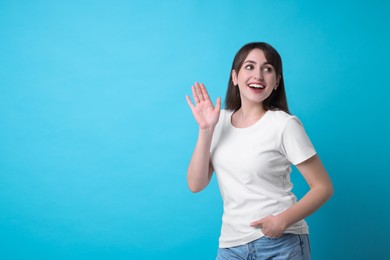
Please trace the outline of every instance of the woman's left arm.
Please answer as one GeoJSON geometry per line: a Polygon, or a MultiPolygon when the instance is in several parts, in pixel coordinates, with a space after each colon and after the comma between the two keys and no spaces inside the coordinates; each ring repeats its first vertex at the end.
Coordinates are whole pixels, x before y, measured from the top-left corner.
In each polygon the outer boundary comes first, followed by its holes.
{"type": "Polygon", "coordinates": [[[275,216],[268,216],[258,221],[252,222],[250,226],[262,228],[262,232],[267,236],[272,237],[278,237],[282,235],[285,229],[310,215],[322,206],[333,194],[333,186],[329,177],[319,157],[316,155],[296,166],[303,176],[308,184],[310,189],[302,199],[285,211],[275,216]]]}

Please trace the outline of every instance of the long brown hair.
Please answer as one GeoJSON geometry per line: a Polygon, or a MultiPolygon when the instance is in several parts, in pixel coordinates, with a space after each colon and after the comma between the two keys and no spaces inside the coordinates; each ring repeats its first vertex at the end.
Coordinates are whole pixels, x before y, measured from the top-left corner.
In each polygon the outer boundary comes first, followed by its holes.
{"type": "MultiPolygon", "coordinates": [[[[254,42],[244,45],[237,53],[233,61],[232,66],[231,72],[234,71],[238,74],[245,60],[248,55],[252,50],[257,48],[263,51],[266,59],[274,68],[276,73],[276,77],[280,76],[279,84],[277,90],[274,90],[268,98],[263,101],[264,109],[269,110],[281,110],[289,114],[289,112],[285,90],[282,69],[282,61],[280,56],[278,52],[270,45],[264,42],[254,42]]],[[[241,107],[241,100],[239,91],[238,87],[234,85],[230,72],[228,87],[226,94],[225,103],[225,109],[236,111],[241,107]]]]}

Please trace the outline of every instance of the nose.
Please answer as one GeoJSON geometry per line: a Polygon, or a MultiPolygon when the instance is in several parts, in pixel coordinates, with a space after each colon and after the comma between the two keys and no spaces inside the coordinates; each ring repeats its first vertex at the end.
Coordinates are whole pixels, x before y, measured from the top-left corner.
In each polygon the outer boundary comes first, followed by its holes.
{"type": "Polygon", "coordinates": [[[262,81],[263,79],[263,73],[261,69],[259,70],[255,70],[254,74],[254,78],[262,81]]]}

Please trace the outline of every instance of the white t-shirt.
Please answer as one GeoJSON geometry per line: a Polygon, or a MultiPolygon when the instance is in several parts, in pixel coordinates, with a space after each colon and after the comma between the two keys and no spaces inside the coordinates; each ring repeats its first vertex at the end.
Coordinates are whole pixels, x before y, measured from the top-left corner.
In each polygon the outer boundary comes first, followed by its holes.
{"type": "MultiPolygon", "coordinates": [[[[258,220],[269,215],[276,215],[292,206],[297,200],[295,195],[291,192],[292,184],[290,180],[291,164],[296,165],[314,156],[316,152],[299,120],[295,117],[281,111],[274,111],[268,110],[262,118],[252,126],[245,128],[236,128],[231,123],[231,116],[234,111],[222,110],[219,121],[214,132],[211,148],[211,159],[217,178],[224,205],[224,209],[219,246],[225,248],[246,244],[263,236],[261,229],[249,226],[251,222],[258,220]]],[[[288,228],[284,233],[306,234],[308,230],[307,223],[303,220],[288,228]]]]}

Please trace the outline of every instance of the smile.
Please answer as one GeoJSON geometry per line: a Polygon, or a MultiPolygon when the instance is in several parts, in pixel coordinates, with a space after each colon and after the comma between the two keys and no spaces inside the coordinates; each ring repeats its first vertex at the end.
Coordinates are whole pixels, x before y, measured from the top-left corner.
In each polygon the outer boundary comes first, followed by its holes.
{"type": "Polygon", "coordinates": [[[266,87],[264,85],[260,84],[250,84],[248,85],[250,88],[259,89],[263,89],[266,87]]]}

